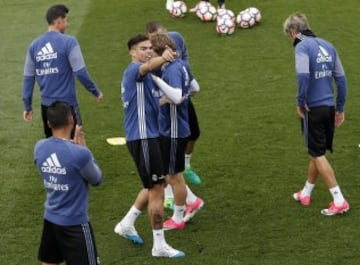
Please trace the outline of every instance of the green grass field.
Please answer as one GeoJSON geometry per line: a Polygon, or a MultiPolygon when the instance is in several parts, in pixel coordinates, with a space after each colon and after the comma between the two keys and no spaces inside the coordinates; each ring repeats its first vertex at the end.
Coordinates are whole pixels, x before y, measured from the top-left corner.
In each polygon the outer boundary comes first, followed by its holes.
{"type": "MultiPolygon", "coordinates": [[[[70,7],[71,23],[68,32],[78,37],[90,73],[105,95],[104,101],[99,104],[79,85],[78,93],[88,146],[93,152],[104,172],[103,186],[90,191],[90,217],[93,225],[102,264],[108,265],[123,264],[254,265],[359,265],[360,231],[358,227],[360,220],[360,171],[357,167],[360,156],[359,78],[358,57],[358,39],[360,2],[352,0],[295,0],[291,1],[279,0],[227,0],[226,5],[236,13],[249,6],[256,6],[263,12],[261,25],[249,30],[237,30],[233,36],[221,37],[215,33],[215,23],[203,24],[192,13],[182,19],[173,19],[165,12],[165,0],[128,1],[110,0],[69,0],[64,3],[70,7]],[[146,213],[137,221],[137,229],[146,241],[143,246],[137,247],[113,233],[113,227],[128,210],[141,186],[132,161],[125,146],[110,146],[105,142],[105,138],[123,135],[122,112],[119,86],[122,72],[130,60],[126,45],[127,40],[135,34],[143,32],[145,23],[155,19],[183,34],[188,46],[192,70],[201,86],[201,93],[194,98],[202,132],[191,164],[201,176],[203,184],[192,189],[206,201],[203,210],[192,220],[184,231],[166,231],[167,241],[173,246],[186,252],[187,256],[184,260],[155,259],[151,257],[152,235],[146,213]],[[335,169],[340,185],[352,208],[346,216],[327,218],[320,215],[320,210],[327,206],[331,198],[322,181],[316,186],[311,207],[304,208],[292,200],[292,193],[301,188],[305,180],[307,157],[301,136],[295,109],[296,88],[292,42],[282,33],[282,23],[289,14],[296,11],[306,12],[315,33],[335,43],[347,73],[349,88],[345,123],[336,133],[333,153],[328,156],[335,169]]],[[[37,253],[42,224],[43,204],[45,196],[40,177],[32,161],[33,147],[37,140],[43,138],[38,88],[34,96],[35,121],[31,124],[22,121],[22,72],[26,49],[30,42],[47,28],[43,15],[51,2],[43,0],[32,1],[28,0],[0,1],[0,58],[1,86],[0,115],[1,123],[0,146],[1,179],[0,192],[0,263],[10,265],[38,264],[37,253]]],[[[186,1],[191,8],[197,1],[186,1]]]]}

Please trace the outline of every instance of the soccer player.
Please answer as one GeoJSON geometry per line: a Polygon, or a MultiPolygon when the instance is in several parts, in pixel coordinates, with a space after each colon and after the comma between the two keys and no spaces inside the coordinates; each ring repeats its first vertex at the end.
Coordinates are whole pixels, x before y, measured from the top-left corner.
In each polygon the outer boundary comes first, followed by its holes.
{"type": "MultiPolygon", "coordinates": [[[[188,108],[190,92],[190,85],[193,79],[187,63],[179,58],[164,65],[161,69],[161,79],[157,76],[153,75],[154,81],[162,91],[166,91],[166,89],[173,88],[180,92],[183,99],[179,101],[169,100],[168,104],[163,104],[160,108],[160,116],[159,121],[160,127],[161,145],[165,172],[167,176],[167,183],[171,185],[174,193],[175,202],[173,214],[171,218],[164,222],[164,228],[169,230],[172,229],[184,229],[186,221],[194,216],[197,211],[203,206],[204,202],[193,194],[191,199],[193,203],[186,205],[187,191],[183,175],[184,167],[184,155],[188,138],[190,134],[190,128],[188,120],[188,108]]],[[[155,34],[150,37],[154,52],[158,55],[162,54],[169,46],[172,50],[176,50],[175,44],[167,34],[155,34]]]]}
{"type": "MultiPolygon", "coordinates": [[[[75,37],[64,34],[68,24],[68,15],[69,9],[64,5],[53,5],[47,10],[46,17],[48,25],[48,31],[40,36],[31,43],[27,51],[24,67],[23,94],[22,92],[24,107],[23,117],[25,121],[33,121],[32,99],[35,79],[40,88],[41,102],[41,111],[45,136],[50,137],[52,132],[47,123],[46,109],[55,101],[62,101],[68,103],[72,108],[75,124],[82,124],[76,93],[75,84],[75,76],[87,90],[95,96],[98,102],[103,97],[102,93],[97,87],[88,74],[79,44],[75,37]]],[[[71,134],[74,134],[75,125],[71,134]]]]}
{"type": "Polygon", "coordinates": [[[304,188],[298,192],[293,194],[294,199],[304,205],[309,205],[311,200],[311,194],[318,178],[319,174],[331,193],[333,200],[327,209],[323,209],[320,213],[326,216],[330,216],[340,214],[347,212],[350,208],[349,204],[344,198],[335,176],[334,170],[325,156],[326,150],[332,151],[332,145],[335,127],[340,127],[345,120],[344,108],[347,91],[347,84],[344,70],[338,54],[336,50],[332,44],[325,40],[316,36],[311,30],[309,23],[305,15],[301,13],[293,13],[285,21],[283,25],[284,33],[290,37],[295,47],[295,65],[297,77],[297,112],[302,120],[303,133],[310,158],[308,166],[308,173],[304,188]],[[333,81],[335,81],[337,89],[336,103],[334,98],[333,81]]]}
{"type": "MultiPolygon", "coordinates": [[[[191,167],[191,159],[195,146],[195,144],[200,135],[200,130],[196,113],[195,109],[190,96],[189,101],[189,117],[190,129],[191,133],[188,139],[185,154],[185,169],[184,174],[187,181],[193,184],[197,185],[201,185],[201,179],[191,167]]],[[[185,61],[188,65],[189,64],[187,48],[183,37],[180,33],[173,31],[168,31],[160,22],[153,21],[146,24],[146,32],[148,36],[156,34],[168,34],[171,39],[175,42],[178,57],[185,61]]],[[[199,85],[195,79],[192,84],[191,96],[194,96],[200,89],[199,85]]]]}
{"type": "Polygon", "coordinates": [[[95,242],[93,231],[88,218],[88,185],[98,186],[102,180],[102,173],[91,152],[85,145],[84,135],[80,126],[76,126],[75,136],[73,141],[70,137],[74,122],[71,106],[62,102],[55,102],[47,108],[48,124],[52,131],[52,137],[38,141],[34,149],[34,161],[41,175],[46,193],[46,198],[43,229],[38,257],[43,265],[58,264],[64,262],[68,265],[79,265],[100,264],[95,242]]]}
{"type": "Polygon", "coordinates": [[[143,188],[139,193],[133,205],[125,216],[115,227],[114,231],[121,236],[126,238],[137,244],[143,244],[143,239],[140,237],[135,229],[134,224],[137,218],[147,205],[149,217],[153,233],[153,241],[152,256],[173,258],[184,257],[184,253],[169,246],[165,240],[163,225],[163,200],[165,177],[163,173],[163,169],[159,138],[159,126],[158,122],[159,114],[159,92],[151,77],[150,71],[158,69],[166,62],[173,60],[175,53],[169,49],[165,50],[161,55],[153,58],[152,44],[145,35],[136,35],[128,41],[128,47],[131,58],[131,62],[125,70],[123,74],[121,91],[123,106],[125,114],[125,120],[124,124],[127,144],[128,149],[133,158],[142,181],[143,188]]]}
{"type": "MultiPolygon", "coordinates": [[[[184,175],[187,181],[196,185],[201,185],[201,178],[192,170],[190,162],[196,141],[200,135],[200,131],[197,116],[190,96],[189,101],[188,110],[190,129],[191,133],[188,139],[185,152],[185,168],[184,175]]],[[[155,34],[167,34],[174,41],[178,57],[189,65],[187,48],[184,39],[180,33],[172,31],[168,32],[166,28],[161,23],[154,21],[147,23],[145,29],[148,36],[151,36],[155,34]]],[[[187,206],[187,218],[184,220],[188,221],[189,214],[191,211],[191,217],[193,217],[203,204],[202,199],[198,200],[189,187],[186,184],[187,194],[186,202],[187,206]]],[[[174,208],[174,195],[171,186],[167,185],[165,188],[165,193],[164,206],[173,210],[174,208]]],[[[195,78],[191,82],[191,96],[193,96],[201,90],[195,78]]]]}

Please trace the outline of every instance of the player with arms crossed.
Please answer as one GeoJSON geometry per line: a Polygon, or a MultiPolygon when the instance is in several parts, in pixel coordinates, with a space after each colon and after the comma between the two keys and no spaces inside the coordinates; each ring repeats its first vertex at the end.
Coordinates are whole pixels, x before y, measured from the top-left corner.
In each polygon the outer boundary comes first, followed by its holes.
{"type": "Polygon", "coordinates": [[[44,187],[47,193],[45,205],[44,222],[42,236],[39,251],[39,259],[43,265],[55,265],[65,261],[67,265],[95,265],[100,263],[95,243],[95,240],[88,216],[88,185],[98,186],[102,180],[102,173],[95,160],[90,150],[86,147],[83,133],[80,126],[76,127],[74,141],[70,137],[74,123],[71,107],[67,104],[62,102],[55,102],[47,108],[48,124],[52,131],[53,136],[49,138],[38,141],[34,150],[34,160],[43,180],[44,187]]]}
{"type": "MultiPolygon", "coordinates": [[[[41,102],[41,109],[44,131],[46,137],[50,137],[52,132],[48,125],[46,113],[47,108],[55,101],[60,101],[68,103],[72,108],[75,124],[82,124],[77,99],[75,85],[75,76],[87,90],[93,94],[98,101],[104,96],[89,76],[82,54],[79,44],[75,37],[64,34],[68,24],[68,15],[69,9],[64,5],[54,5],[49,8],[46,14],[46,19],[48,23],[48,31],[32,42],[27,51],[24,68],[23,95],[24,108],[23,117],[25,121],[32,121],[33,117],[32,104],[33,91],[36,80],[40,88],[41,102]]],[[[75,129],[75,125],[73,126],[72,137],[75,129]]]]}
{"type": "Polygon", "coordinates": [[[327,209],[323,209],[320,213],[326,216],[330,216],[347,212],[350,208],[349,204],[344,198],[336,179],[334,171],[327,159],[325,155],[327,149],[332,152],[332,145],[335,127],[340,127],[344,121],[345,116],[344,109],[347,91],[347,86],[345,73],[338,54],[332,44],[325,40],[318,37],[312,32],[308,21],[305,15],[301,13],[294,13],[285,20],[283,27],[284,33],[290,37],[294,44],[295,48],[295,64],[298,88],[297,95],[297,112],[302,120],[303,133],[310,157],[307,180],[303,189],[298,192],[293,194],[294,199],[298,201],[303,205],[309,205],[312,191],[316,183],[318,176],[320,175],[331,193],[333,200],[327,209]],[[334,102],[333,79],[337,87],[337,92],[336,105],[334,102]]]}
{"type": "Polygon", "coordinates": [[[159,257],[177,258],[186,256],[183,252],[175,249],[170,246],[166,242],[162,223],[164,211],[163,206],[164,186],[165,180],[159,138],[159,126],[158,122],[159,114],[159,92],[151,77],[150,71],[155,70],[168,61],[173,60],[175,53],[169,49],[166,50],[159,56],[152,58],[153,54],[151,42],[145,35],[138,35],[128,40],[128,47],[131,58],[131,62],[124,72],[123,76],[121,89],[123,106],[125,113],[125,120],[124,124],[127,144],[128,149],[135,163],[143,184],[143,188],[139,193],[133,205],[125,216],[115,227],[114,231],[121,236],[126,238],[137,244],[143,244],[143,240],[138,234],[134,226],[135,221],[147,205],[148,213],[153,233],[153,241],[152,256],[159,257]]]}

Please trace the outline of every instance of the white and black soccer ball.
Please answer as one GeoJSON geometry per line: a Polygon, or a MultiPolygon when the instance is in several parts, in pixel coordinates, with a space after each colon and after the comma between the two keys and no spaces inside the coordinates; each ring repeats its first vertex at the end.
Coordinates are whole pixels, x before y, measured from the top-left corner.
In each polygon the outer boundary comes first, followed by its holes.
{"type": "Polygon", "coordinates": [[[196,14],[201,21],[206,22],[210,22],[216,20],[217,15],[217,11],[215,7],[213,5],[209,4],[208,5],[204,5],[199,8],[196,12],[196,14]]]}
{"type": "Polygon", "coordinates": [[[243,28],[250,28],[254,26],[255,24],[255,19],[249,11],[243,10],[244,11],[240,11],[236,17],[236,23],[238,27],[243,28]]]}
{"type": "Polygon", "coordinates": [[[233,11],[229,9],[218,9],[217,12],[217,19],[230,19],[234,21],[235,21],[235,16],[233,11]]]}
{"type": "Polygon", "coordinates": [[[174,1],[172,5],[170,10],[169,11],[172,17],[179,18],[181,18],[185,16],[188,10],[186,5],[185,2],[181,1],[174,1]]]}
{"type": "Polygon", "coordinates": [[[217,23],[216,28],[217,33],[221,35],[231,35],[234,33],[235,29],[235,23],[232,19],[226,18],[219,18],[221,19],[217,19],[217,23]]]}
{"type": "Polygon", "coordinates": [[[244,10],[247,11],[255,18],[255,23],[259,23],[261,20],[261,13],[259,9],[255,7],[250,7],[244,10]]]}
{"type": "Polygon", "coordinates": [[[200,1],[194,8],[189,11],[197,13],[196,12],[201,8],[205,6],[208,6],[213,5],[209,2],[205,1],[200,1]]]}

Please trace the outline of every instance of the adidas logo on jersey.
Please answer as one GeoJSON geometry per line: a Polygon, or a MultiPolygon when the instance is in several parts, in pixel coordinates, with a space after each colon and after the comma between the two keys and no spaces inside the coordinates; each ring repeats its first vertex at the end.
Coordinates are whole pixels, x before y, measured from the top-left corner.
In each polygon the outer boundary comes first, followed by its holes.
{"type": "Polygon", "coordinates": [[[46,43],[44,47],[42,47],[40,51],[37,53],[36,60],[38,62],[46,60],[56,59],[57,57],[57,52],[54,51],[52,46],[49,41],[48,43],[46,43]]]}
{"type": "Polygon", "coordinates": [[[319,46],[319,50],[317,58],[317,63],[332,62],[332,56],[328,53],[326,49],[321,46],[319,46]]]}
{"type": "Polygon", "coordinates": [[[66,168],[62,167],[60,163],[56,154],[57,153],[53,153],[43,163],[41,169],[41,171],[45,173],[49,173],[65,175],[66,173],[66,168]]]}

